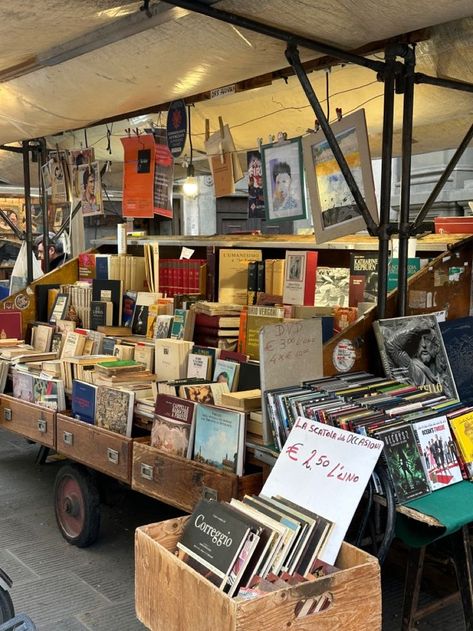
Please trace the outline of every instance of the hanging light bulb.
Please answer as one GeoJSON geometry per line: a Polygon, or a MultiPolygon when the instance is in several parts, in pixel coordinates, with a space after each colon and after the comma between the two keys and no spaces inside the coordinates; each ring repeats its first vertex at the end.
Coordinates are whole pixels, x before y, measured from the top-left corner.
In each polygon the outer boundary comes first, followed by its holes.
{"type": "Polygon", "coordinates": [[[191,129],[191,109],[189,105],[187,106],[188,116],[188,134],[190,149],[190,159],[189,163],[187,167],[187,175],[186,179],[183,184],[183,191],[184,195],[191,198],[195,198],[198,194],[198,182],[194,172],[193,159],[193,149],[191,129]]]}
{"type": "Polygon", "coordinates": [[[192,163],[190,163],[187,168],[187,175],[186,179],[183,184],[183,191],[184,195],[191,198],[195,198],[198,193],[198,183],[197,179],[194,174],[194,167],[192,163]]]}

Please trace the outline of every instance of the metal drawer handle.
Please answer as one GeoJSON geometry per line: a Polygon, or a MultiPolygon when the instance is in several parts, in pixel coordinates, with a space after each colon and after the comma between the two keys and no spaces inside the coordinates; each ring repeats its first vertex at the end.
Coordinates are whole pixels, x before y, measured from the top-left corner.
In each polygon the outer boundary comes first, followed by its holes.
{"type": "Polygon", "coordinates": [[[118,465],[119,463],[119,452],[116,450],[111,448],[107,448],[107,460],[113,464],[118,465]]]}
{"type": "Polygon", "coordinates": [[[153,473],[154,467],[143,463],[141,463],[141,477],[147,480],[153,481],[153,473]]]}
{"type": "Polygon", "coordinates": [[[65,431],[63,433],[63,440],[66,445],[68,445],[72,446],[73,444],[73,433],[65,431]]]}
{"type": "Polygon", "coordinates": [[[43,419],[39,419],[37,422],[38,431],[41,433],[47,433],[47,421],[43,419]]]}
{"type": "Polygon", "coordinates": [[[9,408],[4,408],[4,420],[9,421],[11,421],[13,416],[12,410],[9,408]]]}

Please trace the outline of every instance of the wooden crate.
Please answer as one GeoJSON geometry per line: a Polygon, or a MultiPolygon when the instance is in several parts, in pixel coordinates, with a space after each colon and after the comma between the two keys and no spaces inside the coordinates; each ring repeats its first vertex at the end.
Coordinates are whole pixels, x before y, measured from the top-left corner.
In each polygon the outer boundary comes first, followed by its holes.
{"type": "Polygon", "coordinates": [[[343,544],[336,562],[341,571],[314,581],[276,591],[251,601],[238,602],[224,594],[208,581],[177,558],[174,553],[186,519],[185,517],[138,528],[135,537],[135,600],[137,616],[143,624],[153,631],[285,631],[289,629],[297,631],[375,631],[381,630],[381,591],[379,563],[376,558],[348,544],[343,544]],[[298,617],[314,601],[323,594],[328,594],[332,601],[327,609],[302,617],[298,617]]]}
{"type": "Polygon", "coordinates": [[[56,447],[58,452],[76,461],[119,480],[129,484],[131,479],[132,439],[72,418],[66,414],[57,414],[56,447]]]}
{"type": "Polygon", "coordinates": [[[134,442],[131,486],[135,490],[187,511],[191,512],[198,501],[203,497],[225,501],[235,497],[241,497],[245,494],[259,493],[263,484],[262,472],[245,475],[241,477],[235,475],[195,461],[165,453],[149,445],[149,439],[139,439],[134,442]]]}
{"type": "Polygon", "coordinates": [[[55,429],[56,421],[56,412],[43,406],[19,400],[11,396],[2,394],[0,398],[0,426],[50,448],[55,448],[55,441],[56,433],[55,429]]]}

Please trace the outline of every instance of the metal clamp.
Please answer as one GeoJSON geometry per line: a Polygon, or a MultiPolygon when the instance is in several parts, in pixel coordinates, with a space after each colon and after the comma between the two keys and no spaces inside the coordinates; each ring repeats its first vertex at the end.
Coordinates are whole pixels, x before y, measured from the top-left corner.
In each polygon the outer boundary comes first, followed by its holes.
{"type": "Polygon", "coordinates": [[[47,433],[47,421],[43,419],[38,419],[37,424],[38,431],[41,433],[47,433]]]}
{"type": "Polygon", "coordinates": [[[4,408],[4,412],[3,417],[4,415],[4,420],[9,421],[11,421],[13,416],[12,410],[9,408],[4,408]]]}
{"type": "Polygon", "coordinates": [[[119,464],[119,452],[116,450],[111,448],[107,448],[107,458],[110,463],[117,465],[119,464]]]}
{"type": "Polygon", "coordinates": [[[144,463],[141,463],[141,477],[147,480],[153,481],[153,477],[154,467],[144,463]]]}
{"type": "Polygon", "coordinates": [[[73,444],[73,440],[74,436],[72,432],[63,431],[63,442],[67,445],[72,446],[73,444]]]}

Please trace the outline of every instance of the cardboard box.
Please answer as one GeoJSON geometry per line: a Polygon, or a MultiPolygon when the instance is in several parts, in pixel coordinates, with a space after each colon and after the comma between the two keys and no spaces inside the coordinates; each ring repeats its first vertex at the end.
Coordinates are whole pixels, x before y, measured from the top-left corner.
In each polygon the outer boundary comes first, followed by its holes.
{"type": "Polygon", "coordinates": [[[292,629],[299,631],[346,631],[381,631],[381,591],[379,563],[376,558],[348,544],[343,544],[336,563],[341,571],[314,581],[276,591],[251,601],[236,601],[225,594],[175,556],[175,550],[187,516],[137,528],[135,539],[135,599],[137,615],[141,622],[152,631],[285,631],[292,629]],[[310,608],[311,602],[326,594],[332,601],[326,610],[304,616],[304,612],[310,608]]]}

